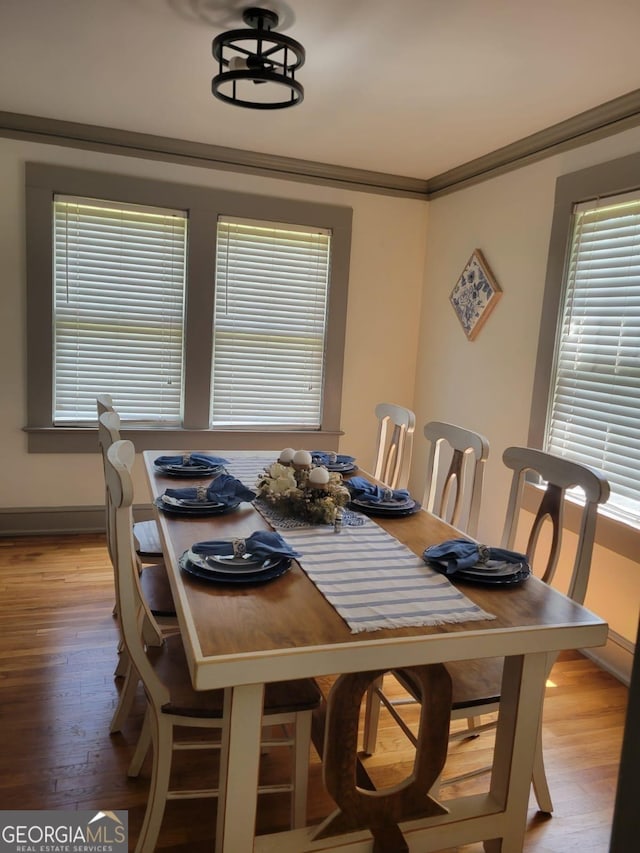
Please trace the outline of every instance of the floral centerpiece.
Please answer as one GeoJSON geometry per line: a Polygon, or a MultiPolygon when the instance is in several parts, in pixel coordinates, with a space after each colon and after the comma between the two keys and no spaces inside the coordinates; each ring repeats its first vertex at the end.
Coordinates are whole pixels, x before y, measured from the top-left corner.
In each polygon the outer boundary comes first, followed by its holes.
{"type": "Polygon", "coordinates": [[[311,455],[306,451],[293,452],[288,449],[280,454],[279,460],[271,464],[258,479],[256,486],[261,497],[270,505],[281,513],[313,523],[335,524],[339,521],[342,509],[351,499],[350,491],[345,487],[340,473],[330,472],[323,466],[312,466],[311,455]]]}

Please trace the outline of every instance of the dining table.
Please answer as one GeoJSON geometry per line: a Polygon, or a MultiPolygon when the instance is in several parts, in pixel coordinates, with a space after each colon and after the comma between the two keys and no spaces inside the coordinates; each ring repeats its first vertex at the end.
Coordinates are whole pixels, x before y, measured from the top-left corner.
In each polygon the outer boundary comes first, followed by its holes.
{"type": "MultiPolygon", "coordinates": [[[[220,782],[215,853],[300,853],[331,850],[365,853],[380,849],[370,827],[344,824],[343,831],[323,833],[314,826],[256,836],[257,791],[261,748],[262,703],[265,683],[299,678],[364,674],[364,683],[385,671],[426,667],[482,658],[504,657],[503,684],[490,780],[486,793],[445,799],[441,807],[400,817],[399,826],[407,850],[424,853],[480,841],[488,853],[522,853],[535,751],[549,665],[559,651],[600,646],[607,640],[607,623],[532,575],[523,582],[504,586],[452,582],[438,574],[433,586],[447,584],[468,610],[468,620],[463,609],[453,620],[412,618],[374,626],[371,620],[393,595],[388,592],[379,594],[380,608],[364,600],[362,617],[357,595],[347,598],[347,609],[317,568],[325,569],[328,577],[348,571],[350,538],[365,533],[383,549],[420,564],[425,548],[464,534],[417,505],[415,511],[398,516],[366,517],[366,528],[321,525],[323,562],[306,561],[305,537],[315,533],[298,528],[278,530],[302,554],[286,573],[264,584],[208,584],[180,568],[184,553],[197,541],[247,538],[257,530],[271,531],[274,522],[253,502],[244,501],[230,513],[193,516],[162,510],[162,497],[167,488],[207,483],[169,475],[154,464],[160,451],[144,451],[145,470],[156,507],[158,527],[193,686],[197,690],[224,688],[230,717],[226,771],[220,782]]],[[[210,451],[205,452],[227,459],[226,469],[251,489],[260,471],[278,458],[278,451],[210,451]]],[[[332,738],[341,738],[341,721],[327,721],[332,738]]]]}

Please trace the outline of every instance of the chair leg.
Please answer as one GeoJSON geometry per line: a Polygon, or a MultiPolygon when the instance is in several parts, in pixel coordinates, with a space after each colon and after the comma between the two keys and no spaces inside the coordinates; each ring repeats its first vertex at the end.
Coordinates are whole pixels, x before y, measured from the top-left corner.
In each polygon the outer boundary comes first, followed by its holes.
{"type": "Polygon", "coordinates": [[[130,665],[128,655],[121,640],[118,645],[118,662],[114,674],[114,678],[121,678],[126,677],[130,665]]]}
{"type": "Polygon", "coordinates": [[[139,679],[133,667],[129,664],[125,677],[124,683],[120,692],[118,703],[110,724],[110,733],[115,733],[121,731],[123,725],[130,713],[136,696],[139,679]]]}
{"type": "Polygon", "coordinates": [[[294,738],[292,780],[293,786],[291,808],[291,829],[306,827],[309,762],[309,755],[311,739],[312,712],[301,712],[296,714],[294,738]]]}
{"type": "Polygon", "coordinates": [[[153,712],[150,716],[150,724],[153,748],[153,765],[146,811],[136,847],[134,853],[153,853],[156,848],[158,837],[164,814],[169,786],[172,753],[173,729],[171,720],[165,715],[160,714],[158,718],[153,712]]]}
{"type": "Polygon", "coordinates": [[[154,616],[150,614],[145,614],[142,631],[143,640],[146,645],[151,646],[158,646],[162,645],[162,631],[154,616]]]}
{"type": "Polygon", "coordinates": [[[550,794],[545,770],[541,732],[541,727],[538,733],[533,769],[532,781],[534,792],[538,805],[539,810],[544,813],[551,814],[553,811],[553,803],[550,794]]]}
{"type": "Polygon", "coordinates": [[[363,738],[363,749],[366,755],[371,755],[375,752],[376,746],[381,702],[377,690],[382,689],[383,679],[382,677],[372,683],[367,689],[366,698],[363,738]]]}
{"type": "Polygon", "coordinates": [[[141,730],[127,773],[129,777],[134,778],[138,776],[147,754],[151,745],[151,724],[150,717],[151,711],[148,706],[145,713],[141,730]]]}
{"type": "Polygon", "coordinates": [[[467,727],[465,732],[464,739],[473,739],[479,737],[480,733],[476,730],[481,724],[482,717],[467,717],[466,720],[467,727]]]}
{"type": "Polygon", "coordinates": [[[220,735],[220,747],[218,797],[216,821],[215,848],[214,853],[221,853],[224,836],[224,823],[226,810],[227,788],[227,774],[229,763],[230,735],[231,699],[231,689],[225,687],[221,730],[220,735]]]}

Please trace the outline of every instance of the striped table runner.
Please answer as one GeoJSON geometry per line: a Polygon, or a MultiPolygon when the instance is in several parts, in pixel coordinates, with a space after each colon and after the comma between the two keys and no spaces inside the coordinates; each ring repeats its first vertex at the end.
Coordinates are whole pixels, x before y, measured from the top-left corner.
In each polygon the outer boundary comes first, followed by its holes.
{"type": "Polygon", "coordinates": [[[305,572],[345,621],[353,633],[388,628],[436,625],[495,619],[493,615],[484,611],[468,599],[443,575],[428,567],[423,560],[369,518],[361,527],[345,527],[336,535],[331,527],[319,526],[287,531],[282,535],[301,555],[299,562],[305,572]]]}
{"type": "Polygon", "coordinates": [[[248,456],[236,457],[226,464],[225,467],[228,473],[240,480],[246,487],[254,489],[259,475],[263,472],[265,468],[277,459],[277,453],[271,452],[263,452],[265,453],[248,456]]]}
{"type": "MultiPolygon", "coordinates": [[[[460,592],[445,576],[428,567],[423,560],[370,519],[363,516],[361,526],[345,526],[337,535],[331,525],[318,525],[282,530],[276,519],[263,512],[274,527],[280,527],[284,539],[301,554],[299,562],[305,572],[354,633],[389,628],[412,627],[490,620],[496,618],[481,609],[460,592]]],[[[273,459],[273,453],[236,458],[225,467],[251,489],[259,474],[273,459]]]]}

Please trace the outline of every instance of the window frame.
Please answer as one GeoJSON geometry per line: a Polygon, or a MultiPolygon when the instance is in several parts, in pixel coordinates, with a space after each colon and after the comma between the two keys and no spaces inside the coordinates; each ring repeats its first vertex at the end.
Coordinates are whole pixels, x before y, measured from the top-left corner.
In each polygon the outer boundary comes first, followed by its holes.
{"type": "MultiPolygon", "coordinates": [[[[610,196],[640,189],[640,153],[621,158],[557,177],[550,238],[533,389],[528,442],[531,447],[543,448],[546,421],[552,383],[558,326],[562,318],[564,283],[571,245],[574,206],[601,196],[610,196]]],[[[640,542],[640,529],[599,512],[598,542],[605,547],[631,559],[637,559],[637,549],[640,542]]],[[[533,496],[534,487],[528,488],[533,496]]]]}
{"type": "MultiPolygon", "coordinates": [[[[123,436],[133,438],[138,449],[215,447],[231,449],[247,447],[249,434],[251,446],[263,450],[323,438],[323,446],[336,445],[339,437],[351,238],[352,208],[168,182],[117,174],[82,170],[39,163],[26,163],[27,363],[27,431],[29,452],[91,452],[95,450],[95,428],[53,426],[52,416],[53,384],[53,197],[59,194],[185,210],[189,220],[187,246],[187,290],[185,310],[184,403],[182,428],[160,427],[123,428],[123,436]],[[242,217],[332,229],[331,278],[325,351],[325,377],[321,430],[251,429],[211,429],[209,421],[217,218],[221,215],[242,217]]],[[[108,387],[96,391],[109,393],[108,387]]]]}

